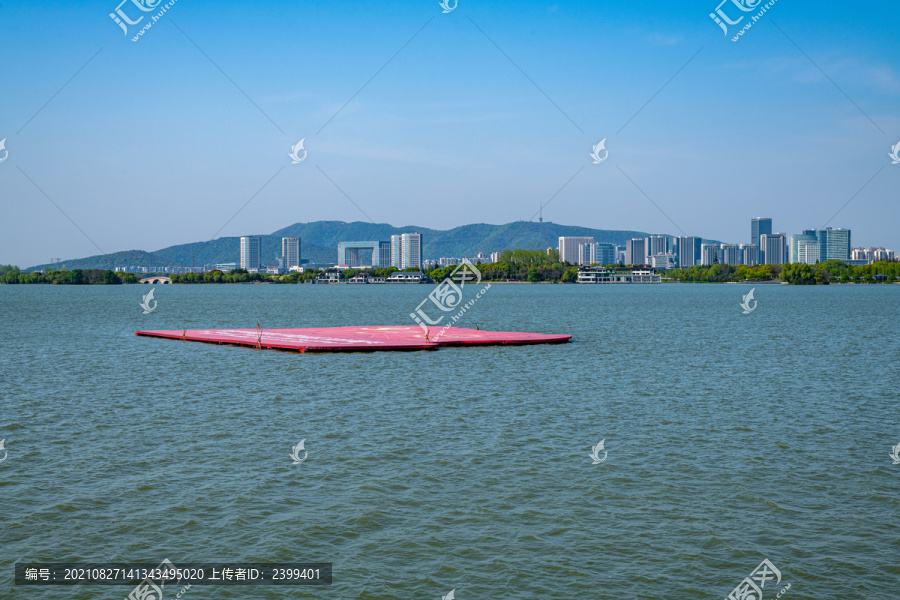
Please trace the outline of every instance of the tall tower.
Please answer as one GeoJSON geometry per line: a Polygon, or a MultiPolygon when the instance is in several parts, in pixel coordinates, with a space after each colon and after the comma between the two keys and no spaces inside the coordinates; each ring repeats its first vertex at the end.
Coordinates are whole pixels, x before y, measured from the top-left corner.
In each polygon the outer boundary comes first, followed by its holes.
{"type": "Polygon", "coordinates": [[[282,267],[286,270],[290,270],[291,267],[300,267],[300,239],[297,237],[282,237],[282,267]]]}
{"type": "Polygon", "coordinates": [[[772,219],[760,217],[751,220],[751,244],[760,247],[760,235],[770,235],[773,233],[772,226],[772,219]]]}
{"type": "Polygon", "coordinates": [[[245,236],[240,238],[240,252],[241,268],[247,270],[253,269],[258,270],[260,266],[260,238],[255,236],[245,236]]]}

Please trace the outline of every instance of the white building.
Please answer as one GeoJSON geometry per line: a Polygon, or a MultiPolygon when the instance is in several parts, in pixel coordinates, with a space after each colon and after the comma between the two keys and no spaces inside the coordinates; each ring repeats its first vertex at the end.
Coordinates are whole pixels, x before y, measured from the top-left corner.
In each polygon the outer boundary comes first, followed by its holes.
{"type": "Polygon", "coordinates": [[[636,283],[640,284],[647,283],[651,284],[656,283],[661,283],[661,276],[652,270],[642,269],[619,269],[609,270],[604,267],[591,267],[578,270],[578,274],[577,283],[588,284],[625,284],[636,283]]]}
{"type": "Polygon", "coordinates": [[[567,262],[571,264],[579,264],[580,257],[579,250],[579,245],[594,243],[594,237],[559,237],[559,254],[561,262],[567,262]]]}
{"type": "Polygon", "coordinates": [[[282,261],[281,265],[284,270],[290,271],[292,268],[300,266],[300,239],[297,237],[282,237],[282,261]]]}
{"type": "Polygon", "coordinates": [[[782,233],[777,233],[773,234],[759,234],[760,246],[760,263],[773,265],[780,264],[784,264],[787,262],[786,249],[786,234],[782,233]]]}
{"type": "Polygon", "coordinates": [[[245,236],[240,238],[240,262],[241,268],[249,271],[253,270],[257,271],[260,267],[260,238],[255,236],[245,236]]]}
{"type": "Polygon", "coordinates": [[[668,238],[665,236],[651,236],[646,238],[645,239],[645,252],[648,257],[656,255],[667,254],[668,252],[668,238]]]}
{"type": "Polygon", "coordinates": [[[501,253],[499,252],[492,252],[490,256],[491,263],[496,263],[500,262],[500,257],[501,253]]]}
{"type": "Polygon", "coordinates": [[[667,270],[675,268],[677,265],[677,258],[675,254],[668,253],[666,254],[657,254],[649,257],[650,261],[649,262],[650,266],[654,269],[667,270]]]}
{"type": "Polygon", "coordinates": [[[403,233],[405,234],[391,236],[391,265],[400,269],[404,269],[412,267],[419,268],[423,268],[422,259],[422,234],[418,233],[403,233]]]}

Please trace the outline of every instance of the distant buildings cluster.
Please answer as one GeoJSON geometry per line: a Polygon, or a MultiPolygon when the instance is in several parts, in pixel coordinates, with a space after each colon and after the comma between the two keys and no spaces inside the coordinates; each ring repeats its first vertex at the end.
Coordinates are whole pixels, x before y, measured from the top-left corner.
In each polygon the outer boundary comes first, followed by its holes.
{"type": "MultiPolygon", "coordinates": [[[[628,240],[624,246],[594,241],[593,237],[564,236],[559,238],[558,252],[561,261],[579,265],[645,265],[657,270],[716,264],[743,265],[798,263],[808,264],[835,259],[854,265],[863,265],[878,261],[894,261],[895,253],[882,247],[852,248],[850,229],[830,228],[806,230],[798,234],[773,233],[772,218],[759,217],[751,220],[750,244],[706,243],[700,237],[656,235],[628,240]]],[[[404,233],[391,236],[390,241],[343,241],[338,244],[337,269],[394,267],[398,269],[427,269],[461,264],[464,258],[453,257],[424,260],[422,253],[422,233],[404,233]]],[[[276,274],[304,270],[301,258],[301,240],[297,237],[282,237],[281,256],[275,265],[263,265],[261,257],[261,237],[244,235],[240,240],[240,263],[225,263],[194,268],[178,266],[163,267],[141,266],[116,267],[115,271],[141,273],[185,273],[215,269],[229,271],[239,267],[251,273],[262,272],[276,274]]],[[[474,263],[498,263],[502,253],[493,251],[488,257],[483,252],[467,259],[474,263]]]]}
{"type": "MultiPolygon", "coordinates": [[[[282,252],[277,265],[262,265],[261,258],[261,241],[259,236],[242,236],[240,240],[240,268],[244,269],[251,273],[265,272],[275,274],[301,270],[300,241],[299,237],[282,237],[282,252]]],[[[234,263],[216,264],[218,270],[227,271],[238,267],[234,263]]]]}
{"type": "Polygon", "coordinates": [[[689,236],[676,237],[660,235],[628,240],[624,246],[606,243],[595,243],[593,237],[559,237],[560,261],[581,265],[599,264],[603,265],[620,264],[647,265],[655,269],[666,269],[718,264],[746,265],[798,263],[809,264],[836,259],[849,264],[862,265],[881,260],[894,260],[894,252],[883,248],[852,248],[850,229],[827,227],[823,229],[805,230],[799,234],[773,233],[772,219],[762,217],[751,219],[750,244],[704,243],[702,238],[689,236]]]}

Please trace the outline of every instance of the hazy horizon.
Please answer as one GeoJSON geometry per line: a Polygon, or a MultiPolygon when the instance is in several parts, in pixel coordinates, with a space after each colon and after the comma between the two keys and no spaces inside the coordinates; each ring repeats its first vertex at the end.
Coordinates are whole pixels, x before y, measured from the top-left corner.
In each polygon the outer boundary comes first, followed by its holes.
{"type": "Polygon", "coordinates": [[[443,230],[474,223],[503,224],[532,218],[543,204],[544,221],[601,229],[646,231],[748,244],[751,217],[772,217],[774,230],[791,234],[826,226],[851,228],[853,246],[900,248],[895,206],[900,170],[887,155],[900,140],[900,59],[894,51],[900,4],[879,1],[855,11],[831,1],[809,6],[778,1],[735,43],[709,18],[719,1],[648,2],[627,6],[574,2],[528,4],[460,1],[454,11],[443,15],[438,0],[259,7],[250,3],[179,0],[135,43],[130,39],[155,12],[140,12],[129,2],[91,0],[81,4],[0,5],[0,34],[16,57],[0,64],[5,93],[0,96],[0,160],[0,195],[6,227],[0,245],[0,263],[26,266],[134,249],[152,251],[178,244],[277,230],[293,223],[327,220],[402,223],[443,230]],[[108,16],[118,8],[145,21],[124,31],[108,16]],[[595,165],[589,153],[604,138],[609,159],[595,165]],[[294,165],[288,153],[303,138],[305,160],[294,165]]]}

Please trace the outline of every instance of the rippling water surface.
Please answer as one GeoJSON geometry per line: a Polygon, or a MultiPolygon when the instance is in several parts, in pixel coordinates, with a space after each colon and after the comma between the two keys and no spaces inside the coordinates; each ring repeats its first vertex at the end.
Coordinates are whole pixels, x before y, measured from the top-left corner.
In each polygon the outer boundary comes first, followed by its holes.
{"type": "MultiPolygon", "coordinates": [[[[144,316],[137,305],[148,286],[0,286],[0,433],[10,454],[0,469],[0,598],[122,600],[130,587],[15,587],[12,564],[25,561],[210,562],[332,562],[334,585],[317,588],[194,586],[183,599],[358,598],[439,599],[455,587],[456,599],[722,599],[766,557],[792,586],[784,598],[896,599],[900,572],[900,469],[887,455],[900,440],[900,342],[896,333],[900,286],[756,287],[757,310],[744,316],[738,305],[748,285],[615,286],[493,285],[459,324],[489,329],[573,334],[575,343],[551,346],[450,348],[437,351],[340,354],[298,354],[134,337],[136,329],[227,328],[412,324],[408,315],[431,290],[431,286],[156,286],[157,311],[144,316]],[[291,465],[290,447],[305,438],[310,457],[300,466],[291,465]],[[594,466],[587,453],[605,438],[607,462],[594,466]]],[[[769,584],[763,598],[774,598],[779,588],[769,584]]]]}

